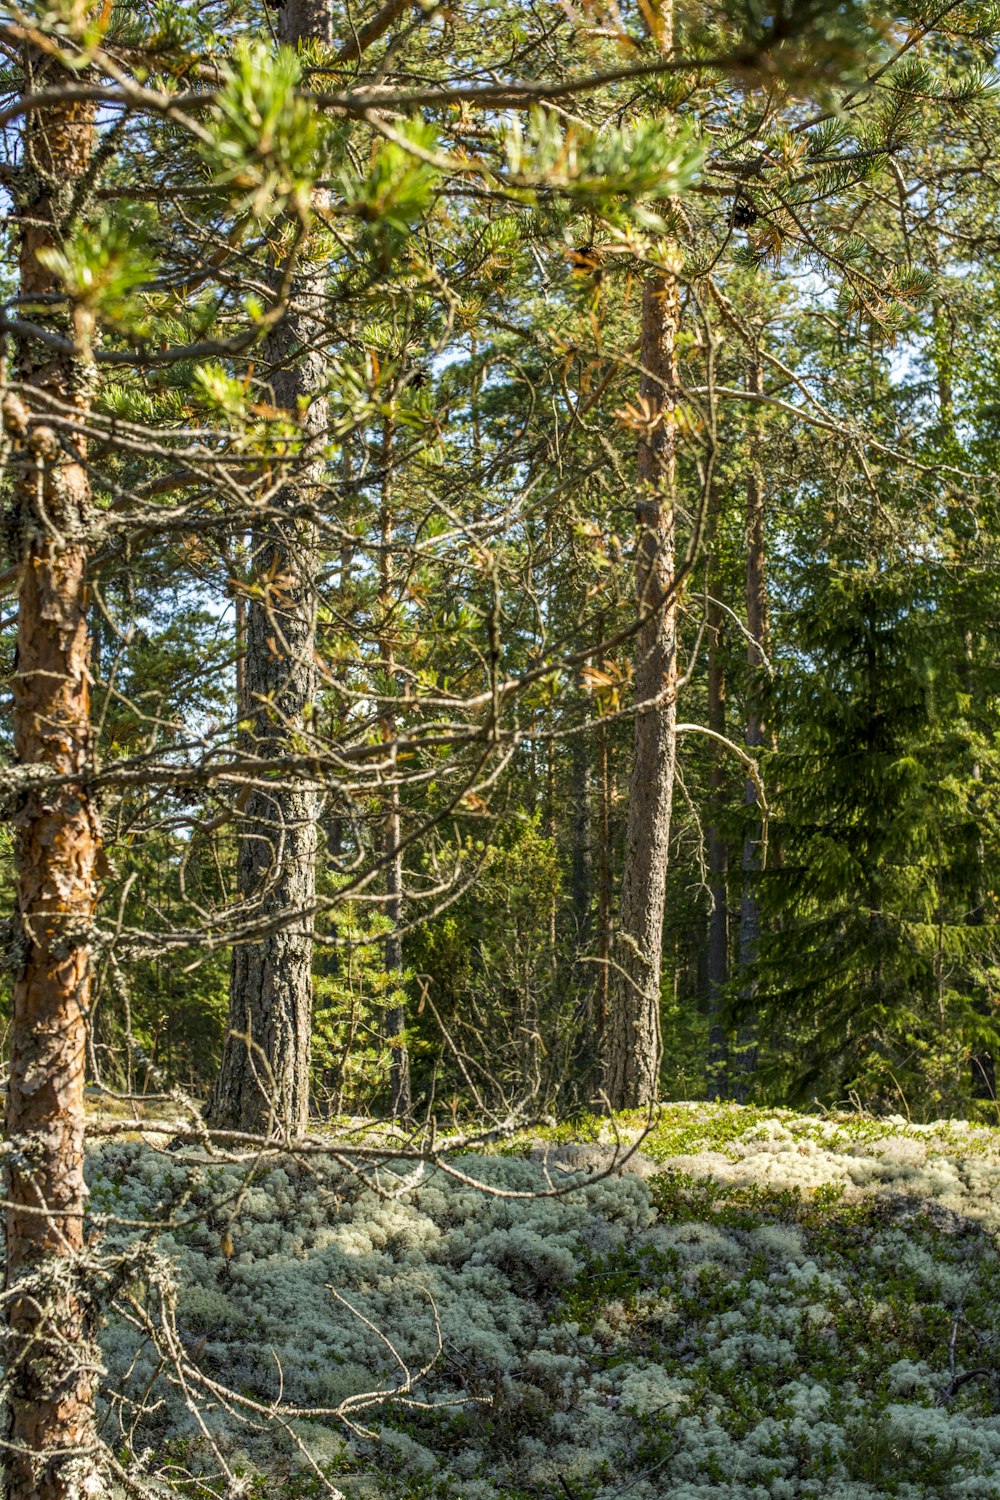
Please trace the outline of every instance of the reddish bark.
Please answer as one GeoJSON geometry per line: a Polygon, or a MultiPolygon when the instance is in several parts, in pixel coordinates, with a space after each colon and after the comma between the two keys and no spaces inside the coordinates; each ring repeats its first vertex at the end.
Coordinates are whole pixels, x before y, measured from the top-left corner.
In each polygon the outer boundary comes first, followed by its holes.
{"type": "MultiPolygon", "coordinates": [[[[75,338],[77,354],[61,355],[22,337],[15,352],[17,389],[4,400],[4,421],[13,447],[16,561],[19,571],[18,647],[13,683],[16,762],[41,774],[16,811],[16,927],[19,965],[14,981],[10,1073],[6,1114],[8,1219],[6,1228],[7,1362],[12,1377],[7,1422],[6,1493],[8,1500],[66,1500],[103,1493],[94,1458],[93,1399],[95,1360],[79,1264],[83,1246],[84,1066],[90,991],[90,941],[98,881],[99,825],[85,782],[91,760],[86,592],[86,537],[90,496],[83,439],[57,436],[46,424],[47,397],[87,413],[92,379],[86,317],[56,300],[32,316],[75,338]]],[[[26,115],[22,138],[25,189],[18,199],[20,294],[58,296],[63,289],[38,254],[58,245],[75,210],[74,196],[90,162],[95,135],[91,105],[50,104],[45,112],[26,115]]],[[[58,60],[25,49],[26,93],[59,81],[58,60]]]]}

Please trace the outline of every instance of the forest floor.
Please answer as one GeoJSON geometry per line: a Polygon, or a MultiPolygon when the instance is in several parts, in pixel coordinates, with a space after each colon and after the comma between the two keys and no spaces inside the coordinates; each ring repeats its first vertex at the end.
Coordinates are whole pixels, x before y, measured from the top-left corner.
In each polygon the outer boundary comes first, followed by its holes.
{"type": "MultiPolygon", "coordinates": [[[[106,1248],[135,1251],[130,1305],[118,1304],[105,1329],[104,1432],[121,1458],[157,1492],[295,1499],[339,1492],[355,1500],[806,1500],[988,1500],[1000,1492],[1000,1131],[961,1123],[815,1115],[699,1103],[666,1105],[625,1169],[606,1176],[616,1150],[611,1126],[595,1118],[507,1142],[491,1154],[455,1156],[453,1171],[384,1163],[366,1184],[331,1161],[215,1165],[198,1150],[160,1151],[137,1137],[96,1148],[91,1159],[92,1208],[106,1248]],[[143,1231],[173,1204],[173,1228],[143,1231]]],[[[616,1130],[634,1142],[644,1122],[623,1116],[616,1130]]]]}

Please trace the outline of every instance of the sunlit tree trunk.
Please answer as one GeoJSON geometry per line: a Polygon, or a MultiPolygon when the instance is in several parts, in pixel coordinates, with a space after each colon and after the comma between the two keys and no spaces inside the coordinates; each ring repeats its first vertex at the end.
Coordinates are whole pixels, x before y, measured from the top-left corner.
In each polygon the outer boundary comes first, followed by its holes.
{"type": "MultiPolygon", "coordinates": [[[[9,1500],[68,1500],[105,1493],[96,1466],[93,1414],[94,1379],[99,1366],[81,1272],[83,1229],[84,1070],[91,981],[91,931],[98,886],[99,826],[87,779],[92,764],[86,607],[87,534],[91,501],[84,440],[69,428],[46,425],[54,403],[85,418],[93,398],[92,323],[84,308],[67,308],[59,280],[42,262],[63,243],[83,207],[95,136],[93,105],[53,101],[23,117],[19,191],[15,198],[20,293],[32,319],[75,346],[71,354],[22,336],[14,345],[16,387],[5,394],[3,413],[13,476],[12,538],[19,581],[17,658],[13,677],[15,761],[40,776],[24,790],[16,814],[15,964],[6,1122],[6,1242],[7,1334],[4,1358],[9,1380],[6,1418],[5,1493],[9,1500]]],[[[53,52],[44,54],[29,45],[21,52],[28,96],[77,82],[53,52]]]]}
{"type": "MultiPolygon", "coordinates": [[[[318,799],[313,781],[283,772],[252,788],[242,812],[237,863],[237,890],[248,920],[263,929],[262,934],[234,946],[230,979],[229,1020],[220,1073],[206,1113],[211,1126],[285,1136],[303,1133],[308,1117],[318,799]]],[[[286,315],[266,339],[264,351],[276,406],[297,415],[304,444],[294,474],[273,500],[271,513],[252,533],[243,681],[246,748],[265,760],[277,760],[308,739],[315,698],[315,525],[310,517],[323,476],[327,412],[324,337],[325,276],[322,266],[303,261],[295,273],[286,315]]],[[[332,41],[330,7],[326,0],[287,0],[277,11],[278,40],[290,45],[309,40],[332,41]]]]}
{"type": "Polygon", "coordinates": [[[636,569],[637,606],[645,617],[636,639],[635,691],[638,704],[618,928],[615,936],[603,1087],[614,1109],[641,1106],[657,1097],[660,1056],[660,989],[663,925],[675,761],[677,608],[674,593],[676,426],[673,411],[678,381],[676,349],[680,296],[676,279],[667,273],[649,276],[643,288],[641,351],[643,371],[640,393],[646,424],[639,441],[637,514],[640,528],[636,569]]]}

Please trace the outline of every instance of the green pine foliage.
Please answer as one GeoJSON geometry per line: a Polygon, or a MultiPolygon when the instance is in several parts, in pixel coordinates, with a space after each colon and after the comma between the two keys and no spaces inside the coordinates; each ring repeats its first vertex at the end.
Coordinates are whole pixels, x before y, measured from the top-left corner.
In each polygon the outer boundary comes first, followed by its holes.
{"type": "Polygon", "coordinates": [[[756,970],[757,1000],[774,1047],[770,1085],[805,1099],[855,1096],[881,1107],[919,1096],[921,1108],[943,1112],[961,1108],[972,1088],[972,1055],[997,1046],[997,1022],[977,1006],[987,900],[975,831],[974,800],[989,797],[996,762],[979,760],[977,737],[963,731],[960,669],[964,644],[930,590],[918,594],[913,574],[886,574],[864,564],[842,565],[831,560],[811,568],[804,580],[807,589],[786,617],[785,662],[772,702],[780,750],[767,757],[767,772],[777,812],[772,832],[778,856],[759,882],[768,924],[756,970]]]}

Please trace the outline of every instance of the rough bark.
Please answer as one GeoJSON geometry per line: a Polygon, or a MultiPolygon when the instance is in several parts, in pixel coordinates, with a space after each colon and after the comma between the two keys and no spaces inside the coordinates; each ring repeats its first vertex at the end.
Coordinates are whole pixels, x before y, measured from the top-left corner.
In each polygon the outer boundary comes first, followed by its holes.
{"type": "MultiPolygon", "coordinates": [[[[6,1426],[5,1493],[9,1500],[71,1500],[105,1493],[94,1454],[93,1395],[98,1361],[83,1278],[85,1189],[83,1178],[85,1045],[90,1002],[92,922],[98,887],[99,823],[86,783],[92,760],[86,609],[87,534],[90,493],[82,438],[58,435],[46,425],[47,397],[87,415],[93,386],[89,317],[59,301],[63,288],[38,257],[61,244],[80,206],[94,145],[94,113],[91,105],[53,103],[24,117],[20,188],[15,201],[21,296],[51,298],[30,315],[76,343],[75,355],[53,355],[47,346],[20,339],[14,351],[18,389],[5,395],[3,413],[14,481],[12,531],[19,576],[18,646],[13,682],[15,762],[68,779],[57,786],[41,785],[25,794],[14,817],[16,829],[15,964],[6,1122],[6,1253],[7,1323],[4,1357],[10,1380],[6,1426]]],[[[28,47],[23,52],[26,94],[56,88],[68,79],[57,59],[28,47]]]]}
{"type": "Polygon", "coordinates": [[[242,586],[237,586],[234,599],[234,627],[236,652],[235,661],[235,682],[236,716],[238,722],[243,720],[247,704],[245,663],[247,636],[247,606],[246,593],[242,586]]]}
{"type": "Polygon", "coordinates": [[[626,843],[607,1032],[604,1087],[613,1109],[642,1106],[657,1098],[660,1057],[660,989],[663,926],[675,758],[677,608],[673,591],[674,561],[676,434],[673,407],[678,381],[676,348],[679,308],[677,279],[665,274],[649,277],[643,288],[641,355],[643,369],[640,396],[649,421],[639,440],[637,513],[640,529],[636,570],[637,605],[645,618],[636,638],[635,692],[640,708],[636,716],[634,758],[630,784],[626,843]]]}
{"type": "MultiPolygon", "coordinates": [[[[400,931],[403,921],[403,872],[401,848],[401,811],[395,754],[391,751],[391,777],[383,826],[383,855],[385,863],[386,902],[385,913],[391,925],[384,944],[385,970],[394,989],[385,1013],[384,1028],[390,1051],[390,1089],[393,1118],[409,1117],[412,1103],[408,1049],[405,1038],[406,1012],[403,997],[403,958],[400,931]]],[[[391,423],[387,422],[384,437],[380,567],[381,656],[388,681],[396,690],[392,546],[394,535],[392,500],[392,465],[393,431],[391,423]]],[[[396,713],[390,708],[383,716],[383,735],[388,745],[393,746],[397,731],[396,713]]]]}
{"type": "MultiPolygon", "coordinates": [[[[344,853],[345,825],[342,801],[331,797],[328,803],[329,815],[327,850],[331,866],[339,872],[344,853]]],[[[339,607],[345,615],[350,612],[353,586],[353,569],[355,545],[348,535],[341,542],[339,561],[339,607]]],[[[341,476],[344,492],[349,489],[353,475],[353,468],[350,444],[345,441],[341,448],[341,476]]],[[[336,696],[330,710],[330,739],[335,740],[339,731],[339,710],[336,696]]],[[[340,964],[337,947],[333,947],[328,952],[329,972],[337,972],[340,964]]],[[[338,683],[346,683],[348,673],[342,664],[334,668],[334,676],[338,683]]],[[[345,532],[350,533],[352,525],[350,517],[345,515],[341,519],[345,532]]]]}
{"type": "MultiPolygon", "coordinates": [[[[986,918],[983,890],[985,866],[985,845],[980,821],[977,817],[968,827],[968,856],[969,879],[968,902],[965,918],[966,926],[979,929],[985,926],[986,918]]],[[[997,1102],[996,1059],[988,1047],[981,1046],[973,1050],[971,1057],[971,1094],[974,1099],[997,1102]]],[[[972,951],[966,983],[972,996],[972,1006],[975,1013],[984,1020],[992,1019],[994,1010],[980,973],[976,973],[977,961],[982,961],[977,943],[972,951]]],[[[974,639],[972,631],[967,630],[964,637],[964,651],[960,662],[959,675],[970,702],[974,701],[973,663],[974,639]]],[[[977,759],[971,768],[971,780],[978,785],[982,779],[981,767],[977,759]]]]}
{"type": "Polygon", "coordinates": [[[572,906],[577,943],[582,949],[589,942],[592,924],[592,863],[591,830],[591,770],[588,752],[589,746],[580,735],[572,741],[572,854],[571,887],[572,906]]]}
{"type": "Polygon", "coordinates": [[[294,47],[301,41],[315,40],[329,44],[333,42],[333,13],[331,0],[283,0],[278,9],[277,37],[279,41],[294,47]]]}
{"type": "MultiPolygon", "coordinates": [[[[612,885],[610,801],[611,797],[607,729],[603,720],[598,727],[598,787],[599,791],[598,880],[598,957],[596,1050],[601,1070],[606,1062],[607,1049],[606,1042],[610,1005],[610,991],[612,936],[612,885]]],[[[599,1083],[604,1087],[603,1071],[599,1083]]]]}
{"type": "MultiPolygon", "coordinates": [[[[971,1066],[972,1098],[979,1100],[986,1100],[995,1103],[997,1098],[996,1058],[987,1046],[981,1046],[973,1050],[970,1061],[971,1066]]],[[[982,928],[985,924],[985,911],[980,880],[984,862],[984,844],[980,830],[977,826],[971,833],[974,860],[966,924],[973,928],[982,928]]],[[[978,1016],[986,1020],[994,1019],[994,1009],[980,977],[974,970],[969,980],[973,1009],[978,1016]]],[[[974,780],[980,780],[980,769],[977,763],[973,770],[974,780]]],[[[973,961],[979,955],[973,950],[973,961]]]]}
{"type": "MultiPolygon", "coordinates": [[[[547,728],[549,735],[546,752],[546,831],[553,848],[558,849],[555,742],[553,709],[551,703],[547,713],[547,728]]],[[[548,903],[548,932],[549,968],[553,994],[559,990],[559,955],[557,925],[559,892],[557,886],[553,884],[548,903]]],[[[549,604],[550,618],[553,605],[552,592],[550,588],[549,604]]]]}
{"type": "MultiPolygon", "coordinates": [[[[746,492],[746,606],[748,637],[747,656],[749,683],[745,738],[747,749],[758,750],[766,743],[766,732],[761,705],[763,677],[768,651],[769,626],[766,572],[765,489],[756,453],[752,453],[746,492]]],[[[743,880],[740,913],[738,962],[742,977],[741,1002],[745,1018],[740,1030],[734,1080],[734,1097],[745,1101],[757,1063],[756,1028],[753,1016],[755,989],[752,973],[760,938],[760,903],[757,879],[759,875],[762,831],[759,819],[751,821],[744,838],[742,857],[743,880]]],[[[760,359],[754,354],[748,363],[747,386],[751,393],[760,394],[764,388],[760,359]]],[[[745,802],[748,810],[758,806],[756,785],[748,778],[745,783],[745,802]]]]}
{"type": "MultiPolygon", "coordinates": [[[[713,903],[708,923],[707,972],[709,1015],[708,1098],[726,1098],[728,1089],[728,1046],[726,1030],[722,1020],[722,1006],[729,975],[728,846],[722,827],[726,796],[722,745],[712,741],[710,751],[708,853],[709,887],[713,903]]],[[[726,685],[723,652],[723,609],[717,596],[720,585],[714,565],[710,571],[710,594],[707,609],[708,675],[708,726],[715,734],[726,734],[726,685]]]]}
{"type": "Polygon", "coordinates": [[[393,1118],[408,1118],[412,1106],[408,1049],[405,1038],[406,1012],[403,1000],[403,958],[400,931],[403,919],[403,883],[402,858],[399,850],[401,834],[400,808],[398,787],[394,785],[389,793],[389,806],[384,825],[386,869],[386,914],[391,924],[385,940],[384,960],[387,973],[394,988],[392,1000],[386,1011],[385,1029],[390,1048],[390,1085],[393,1118]]]}
{"type": "MultiPolygon", "coordinates": [[[[218,1079],[205,1115],[211,1126],[293,1137],[305,1131],[308,1117],[318,799],[316,786],[306,777],[285,774],[251,790],[243,810],[237,860],[237,890],[248,919],[265,930],[262,936],[235,945],[231,964],[228,1030],[218,1079]]],[[[303,446],[294,472],[273,501],[273,515],[254,531],[251,540],[252,591],[247,609],[243,688],[247,746],[264,758],[274,759],[308,738],[315,693],[315,528],[310,517],[323,476],[322,447],[327,427],[324,340],[325,276],[304,257],[294,276],[288,311],[264,342],[275,405],[299,415],[303,446]]],[[[291,45],[309,39],[332,40],[329,0],[287,0],[278,13],[278,40],[291,45]]]]}

